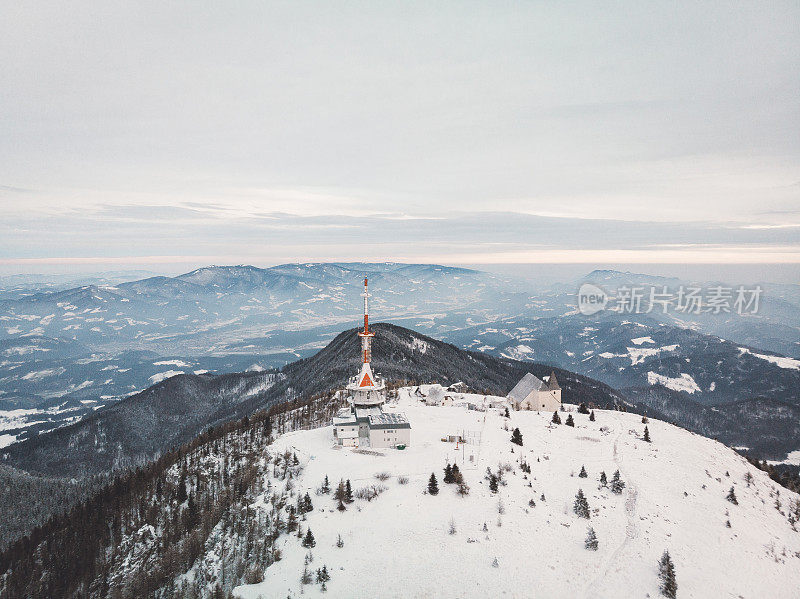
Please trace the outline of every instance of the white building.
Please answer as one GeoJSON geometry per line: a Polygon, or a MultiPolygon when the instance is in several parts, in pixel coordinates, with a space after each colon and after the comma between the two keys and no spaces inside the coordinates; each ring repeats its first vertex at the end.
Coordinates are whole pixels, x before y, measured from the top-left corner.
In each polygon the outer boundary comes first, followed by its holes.
{"type": "Polygon", "coordinates": [[[560,409],[562,403],[561,396],[561,389],[555,377],[555,373],[551,372],[550,376],[542,380],[528,372],[507,395],[515,410],[555,411],[560,409]]]}
{"type": "Polygon", "coordinates": [[[371,370],[371,343],[375,334],[368,329],[368,301],[367,278],[364,283],[364,330],[358,333],[361,340],[362,365],[358,374],[350,379],[347,388],[349,407],[342,408],[333,419],[333,431],[335,440],[341,446],[384,448],[410,445],[410,423],[404,414],[384,411],[383,407],[386,400],[386,389],[385,380],[371,370]]]}

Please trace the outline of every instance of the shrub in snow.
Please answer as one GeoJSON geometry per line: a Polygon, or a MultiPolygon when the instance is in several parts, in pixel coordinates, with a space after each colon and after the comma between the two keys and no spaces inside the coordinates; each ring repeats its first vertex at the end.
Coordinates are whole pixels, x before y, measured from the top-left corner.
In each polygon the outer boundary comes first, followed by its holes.
{"type": "Polygon", "coordinates": [[[561,425],[561,419],[557,411],[555,411],[551,420],[552,423],[561,425]]]}
{"type": "Polygon", "coordinates": [[[433,495],[437,495],[439,491],[437,481],[434,473],[431,473],[427,488],[429,494],[433,495]]]}
{"type": "Polygon", "coordinates": [[[344,543],[342,538],[340,534],[337,535],[337,540],[336,545],[338,548],[342,548],[344,545],[344,543]]]}
{"type": "Polygon", "coordinates": [[[598,540],[594,529],[590,526],[588,529],[587,537],[585,541],[585,548],[591,550],[596,551],[598,548],[598,540]]]}
{"type": "Polygon", "coordinates": [[[729,502],[735,505],[738,505],[738,501],[736,496],[735,494],[734,487],[731,487],[728,494],[726,498],[729,502]]]}
{"type": "Polygon", "coordinates": [[[383,472],[377,473],[373,476],[377,479],[382,482],[383,482],[391,478],[391,474],[388,472],[383,472]]]}
{"type": "Polygon", "coordinates": [[[498,568],[499,567],[499,563],[496,557],[495,557],[492,563],[492,567],[498,568]]]}
{"type": "Polygon", "coordinates": [[[399,476],[397,479],[398,484],[402,485],[406,485],[409,481],[409,478],[406,476],[399,476]]]}
{"type": "Polygon", "coordinates": [[[589,414],[589,410],[585,403],[581,403],[578,407],[577,412],[581,414],[589,414]]]}
{"type": "Polygon", "coordinates": [[[588,476],[588,475],[585,469],[585,466],[582,465],[581,469],[578,476],[581,478],[587,478],[588,476]]]}
{"type": "Polygon", "coordinates": [[[611,483],[611,489],[613,493],[617,494],[621,494],[625,487],[625,482],[621,480],[619,470],[616,470],[613,476],[611,483]]]}
{"type": "Polygon", "coordinates": [[[340,499],[338,503],[337,510],[342,511],[346,511],[347,508],[346,507],[342,500],[340,499]]]}
{"type": "Polygon", "coordinates": [[[595,414],[593,410],[590,413],[589,420],[593,422],[595,421],[595,414]]]}
{"type": "Polygon", "coordinates": [[[643,415],[641,422],[644,424],[647,424],[649,421],[646,415],[643,415]]]}
{"type": "Polygon", "coordinates": [[[536,507],[536,504],[533,498],[531,498],[528,503],[529,507],[536,507]]]}
{"type": "Polygon", "coordinates": [[[659,578],[661,582],[660,590],[663,595],[671,599],[675,599],[677,591],[677,585],[674,565],[668,552],[666,550],[659,561],[659,578]]]}
{"type": "Polygon", "coordinates": [[[582,489],[580,489],[576,495],[573,507],[573,511],[580,517],[585,518],[590,518],[589,506],[582,489]]]}
{"type": "Polygon", "coordinates": [[[461,476],[459,474],[460,478],[458,484],[457,493],[463,497],[468,495],[470,491],[470,488],[461,476]]]}
{"type": "Polygon", "coordinates": [[[371,486],[358,489],[355,493],[356,498],[365,500],[370,501],[376,498],[383,492],[388,488],[383,485],[371,485],[371,486]]]}
{"type": "Polygon", "coordinates": [[[308,564],[307,561],[304,565],[303,572],[301,576],[301,584],[304,585],[311,584],[313,579],[311,574],[308,568],[308,564]]]}
{"type": "Polygon", "coordinates": [[[523,442],[522,435],[519,428],[515,428],[512,434],[511,441],[512,443],[517,445],[519,446],[523,446],[523,442]]]}
{"type": "Polygon", "coordinates": [[[571,413],[569,413],[565,423],[565,425],[573,427],[575,426],[574,421],[574,420],[571,413]]]}
{"type": "Polygon", "coordinates": [[[452,516],[449,522],[448,534],[451,535],[455,535],[457,531],[456,528],[454,518],[453,520],[452,516]]]}

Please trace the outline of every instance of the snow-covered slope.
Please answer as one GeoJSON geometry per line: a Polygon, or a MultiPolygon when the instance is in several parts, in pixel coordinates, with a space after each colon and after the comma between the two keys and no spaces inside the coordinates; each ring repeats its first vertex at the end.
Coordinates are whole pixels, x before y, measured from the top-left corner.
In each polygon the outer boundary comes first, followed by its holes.
{"type": "MultiPolygon", "coordinates": [[[[613,598],[659,596],[657,562],[668,549],[677,569],[678,597],[797,598],[800,587],[800,532],[793,530],[790,510],[800,510],[799,496],[783,489],[724,445],[659,421],[648,422],[652,443],[643,442],[641,416],[597,409],[595,423],[583,414],[573,413],[576,426],[552,425],[550,413],[512,412],[509,421],[498,411],[478,412],[459,407],[425,407],[402,388],[397,407],[412,420],[412,445],[404,450],[383,450],[366,453],[333,447],[331,427],[288,433],[275,442],[275,450],[292,449],[299,457],[304,469],[291,483],[295,493],[309,492],[315,506],[300,527],[312,530],[317,545],[309,551],[294,534],[280,537],[282,559],[267,568],[262,583],[237,587],[234,594],[247,599],[300,596],[304,559],[311,553],[310,571],[325,565],[331,576],[325,597],[426,597],[613,598]],[[350,479],[353,489],[382,484],[387,490],[371,501],[357,499],[341,513],[331,495],[314,494],[327,474],[334,488],[340,479],[350,479]],[[445,463],[457,463],[471,491],[464,498],[442,480],[445,463]],[[616,469],[627,486],[619,496],[597,483],[602,470],[610,480],[616,469]],[[500,464],[511,465],[495,495],[484,478],[488,467],[496,472],[500,464]],[[572,512],[577,490],[585,492],[592,515],[588,521],[572,512]],[[480,443],[457,446],[440,439],[463,432],[480,433],[480,443]],[[595,529],[600,544],[597,552],[583,548],[589,525],[595,529]],[[440,492],[435,496],[425,493],[431,471],[438,477],[440,492]],[[521,429],[525,446],[512,445],[509,440],[514,427],[521,429]],[[739,505],[725,500],[732,486],[739,505]],[[392,474],[384,483],[374,477],[383,471],[392,474]],[[520,461],[530,464],[530,475],[522,471],[520,461]],[[589,477],[578,477],[583,465],[589,477]],[[337,548],[338,534],[345,544],[337,548]]],[[[319,583],[302,587],[305,597],[323,596],[319,583]]]]}

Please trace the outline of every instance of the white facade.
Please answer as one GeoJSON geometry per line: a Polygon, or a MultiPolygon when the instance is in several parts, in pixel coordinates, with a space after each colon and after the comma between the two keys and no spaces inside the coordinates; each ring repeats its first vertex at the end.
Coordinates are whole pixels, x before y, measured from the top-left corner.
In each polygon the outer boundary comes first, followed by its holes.
{"type": "Polygon", "coordinates": [[[562,404],[561,389],[553,373],[544,380],[539,379],[530,373],[527,373],[507,396],[515,410],[549,411],[559,410],[562,404]]]}
{"type": "Polygon", "coordinates": [[[410,437],[411,431],[410,426],[403,428],[384,428],[370,427],[369,431],[370,447],[375,448],[393,448],[399,445],[410,445],[410,437]]]}

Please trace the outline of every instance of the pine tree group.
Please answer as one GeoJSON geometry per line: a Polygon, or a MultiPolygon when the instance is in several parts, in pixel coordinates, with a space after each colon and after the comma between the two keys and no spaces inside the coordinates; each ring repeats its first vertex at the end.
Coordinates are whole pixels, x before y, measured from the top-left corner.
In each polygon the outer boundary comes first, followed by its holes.
{"type": "Polygon", "coordinates": [[[661,582],[660,590],[662,594],[670,599],[676,599],[677,585],[674,565],[668,552],[666,550],[659,561],[659,578],[661,582]]]}

